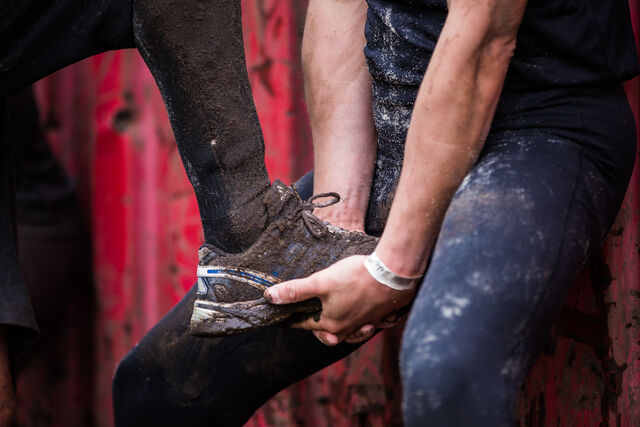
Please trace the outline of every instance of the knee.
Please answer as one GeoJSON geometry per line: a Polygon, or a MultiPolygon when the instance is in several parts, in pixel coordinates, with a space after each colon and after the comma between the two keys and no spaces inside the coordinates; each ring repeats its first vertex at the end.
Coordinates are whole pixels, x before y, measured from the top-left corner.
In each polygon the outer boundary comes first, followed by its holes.
{"type": "Polygon", "coordinates": [[[406,425],[455,426],[494,426],[511,425],[513,421],[513,403],[519,387],[506,378],[489,355],[490,351],[480,345],[474,352],[473,348],[479,343],[469,343],[454,336],[427,332],[415,340],[405,336],[401,351],[401,370],[403,385],[403,411],[406,425]]]}
{"type": "Polygon", "coordinates": [[[122,424],[119,420],[122,414],[130,412],[131,407],[131,398],[137,392],[134,390],[136,384],[140,382],[139,376],[135,367],[136,365],[134,349],[123,358],[118,364],[114,373],[112,387],[113,408],[117,426],[122,424]]]}
{"type": "Polygon", "coordinates": [[[117,426],[137,425],[144,424],[151,419],[150,414],[157,413],[161,406],[158,397],[153,395],[154,388],[152,382],[152,376],[144,373],[142,363],[136,347],[121,360],[116,369],[114,374],[112,388],[114,419],[117,426]]]}
{"type": "Polygon", "coordinates": [[[427,334],[419,339],[411,339],[407,337],[403,340],[400,363],[403,385],[404,408],[405,414],[410,413],[414,416],[425,417],[431,412],[439,410],[448,405],[450,401],[460,397],[460,391],[469,386],[467,379],[467,372],[470,361],[465,359],[464,355],[456,354],[455,344],[433,334],[427,334]]]}

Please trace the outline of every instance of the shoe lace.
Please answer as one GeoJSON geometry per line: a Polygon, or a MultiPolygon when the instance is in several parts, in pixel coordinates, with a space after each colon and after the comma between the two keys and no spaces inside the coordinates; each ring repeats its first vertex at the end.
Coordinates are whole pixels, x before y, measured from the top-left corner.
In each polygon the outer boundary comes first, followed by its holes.
{"type": "Polygon", "coordinates": [[[333,192],[326,193],[321,193],[314,195],[302,203],[301,214],[302,219],[306,227],[313,236],[320,238],[327,234],[327,224],[318,218],[313,213],[314,209],[327,207],[335,204],[340,201],[340,194],[333,192]],[[313,203],[316,199],[330,197],[329,200],[323,202],[313,203]]]}

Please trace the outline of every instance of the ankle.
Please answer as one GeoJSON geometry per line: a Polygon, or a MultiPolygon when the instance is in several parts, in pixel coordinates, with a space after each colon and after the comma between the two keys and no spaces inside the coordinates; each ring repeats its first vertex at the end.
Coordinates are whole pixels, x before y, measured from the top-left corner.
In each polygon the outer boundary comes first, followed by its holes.
{"type": "Polygon", "coordinates": [[[267,210],[263,200],[263,192],[259,192],[249,199],[241,202],[236,199],[232,207],[222,214],[216,213],[212,210],[206,213],[201,210],[201,215],[205,238],[206,242],[212,244],[226,252],[233,253],[243,252],[255,243],[267,226],[268,216],[267,210]]]}
{"type": "Polygon", "coordinates": [[[342,206],[338,205],[334,208],[333,206],[314,210],[314,215],[323,221],[330,223],[330,224],[344,229],[350,231],[355,231],[364,232],[364,216],[352,211],[345,209],[342,206]]]}

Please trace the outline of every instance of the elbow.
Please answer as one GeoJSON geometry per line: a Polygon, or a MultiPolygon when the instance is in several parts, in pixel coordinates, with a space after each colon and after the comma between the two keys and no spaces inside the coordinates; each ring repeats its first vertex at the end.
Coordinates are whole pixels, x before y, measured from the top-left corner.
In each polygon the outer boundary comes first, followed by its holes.
{"type": "Polygon", "coordinates": [[[526,2],[522,1],[516,1],[512,7],[496,7],[492,12],[487,20],[487,26],[482,40],[486,51],[490,52],[494,58],[500,58],[508,61],[513,57],[516,47],[517,35],[522,19],[526,2]]]}
{"type": "Polygon", "coordinates": [[[447,20],[451,23],[453,34],[467,34],[471,44],[475,45],[484,56],[489,55],[492,60],[499,59],[509,61],[513,55],[516,48],[517,33],[521,23],[527,0],[482,0],[475,2],[456,1],[452,3],[447,20]]]}
{"type": "Polygon", "coordinates": [[[493,62],[504,63],[508,64],[513,56],[516,48],[516,36],[517,32],[487,37],[484,42],[482,51],[483,51],[485,58],[493,62]]]}

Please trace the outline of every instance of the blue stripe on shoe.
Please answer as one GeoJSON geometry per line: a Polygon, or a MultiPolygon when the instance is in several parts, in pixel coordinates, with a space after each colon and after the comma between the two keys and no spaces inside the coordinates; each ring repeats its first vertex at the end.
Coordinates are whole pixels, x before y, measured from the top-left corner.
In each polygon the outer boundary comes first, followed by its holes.
{"type": "Polygon", "coordinates": [[[209,274],[214,274],[223,273],[245,277],[250,279],[260,284],[270,286],[274,285],[275,283],[266,280],[251,274],[234,270],[209,269],[207,272],[209,274]]]}

